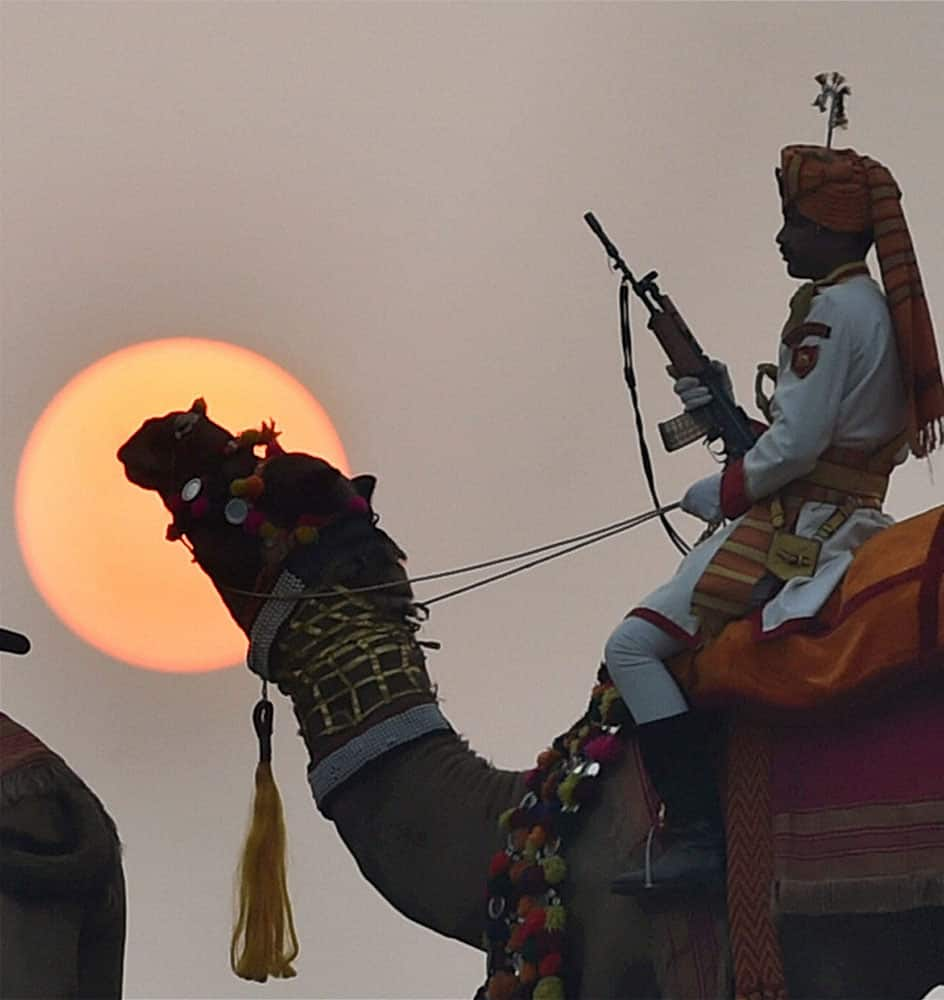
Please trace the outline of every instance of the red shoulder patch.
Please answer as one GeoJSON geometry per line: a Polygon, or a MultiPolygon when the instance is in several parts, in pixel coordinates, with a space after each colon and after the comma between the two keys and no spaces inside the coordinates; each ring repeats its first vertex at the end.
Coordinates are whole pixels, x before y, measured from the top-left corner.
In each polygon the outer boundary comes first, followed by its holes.
{"type": "Polygon", "coordinates": [[[814,369],[818,361],[819,351],[819,346],[806,346],[793,348],[791,363],[791,369],[797,377],[803,379],[814,369]]]}
{"type": "Polygon", "coordinates": [[[794,347],[804,339],[809,336],[814,336],[826,339],[830,338],[831,328],[828,324],[816,322],[806,322],[790,331],[783,337],[783,341],[787,346],[794,347]]]}

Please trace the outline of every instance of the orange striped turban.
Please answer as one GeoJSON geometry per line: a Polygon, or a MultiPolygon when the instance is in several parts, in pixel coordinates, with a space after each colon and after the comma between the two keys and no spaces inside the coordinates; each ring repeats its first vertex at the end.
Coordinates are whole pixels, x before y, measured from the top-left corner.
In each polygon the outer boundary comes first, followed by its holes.
{"type": "Polygon", "coordinates": [[[889,170],[879,162],[848,149],[836,150],[818,146],[790,145],[781,150],[781,168],[778,174],[784,208],[792,205],[802,215],[831,230],[848,234],[872,231],[896,338],[909,406],[909,441],[914,454],[921,457],[935,449],[944,439],[944,387],[934,333],[911,237],[901,206],[901,192],[889,170]]]}

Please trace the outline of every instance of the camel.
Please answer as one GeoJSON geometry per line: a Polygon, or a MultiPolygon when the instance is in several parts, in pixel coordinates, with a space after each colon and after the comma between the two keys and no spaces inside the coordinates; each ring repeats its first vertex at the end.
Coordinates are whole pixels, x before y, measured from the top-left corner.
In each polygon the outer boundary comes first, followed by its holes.
{"type": "MultiPolygon", "coordinates": [[[[0,997],[54,999],[72,997],[104,999],[121,997],[125,938],[125,886],[118,838],[113,821],[97,797],[66,763],[31,733],[8,716],[0,712],[0,953],[0,997]]],[[[23,635],[0,628],[0,650],[25,654],[30,645],[23,635]]]]}
{"type": "MultiPolygon", "coordinates": [[[[259,476],[248,495],[274,526],[321,526],[317,542],[306,547],[317,567],[307,586],[324,595],[379,585],[384,588],[361,595],[400,644],[408,633],[415,676],[436,702],[414,634],[417,608],[403,567],[404,553],[372,518],[344,512],[371,509],[374,477],[347,478],[320,459],[270,446],[268,459],[260,466],[252,448],[259,435],[237,438],[207,417],[202,399],[190,408],[147,420],[117,452],[130,483],[157,492],[174,518],[168,538],[184,537],[234,619],[250,638],[260,602],[253,594],[268,593],[295,535],[256,533],[228,521],[231,493],[246,495],[248,479],[259,476]],[[196,496],[200,508],[184,509],[196,496]]],[[[484,882],[490,859],[506,842],[498,818],[525,795],[525,774],[498,769],[480,757],[451,729],[437,729],[376,757],[317,804],[337,829],[366,879],[403,915],[440,934],[482,950],[485,923],[484,882]]],[[[609,893],[611,878],[638,861],[653,815],[635,782],[634,739],[629,734],[626,754],[603,775],[598,800],[582,819],[579,832],[567,848],[567,911],[568,995],[581,1000],[627,1000],[692,996],[693,991],[678,979],[680,963],[673,960],[679,928],[697,921],[714,942],[712,964],[704,971],[700,997],[729,997],[732,989],[723,899],[701,895],[652,906],[609,893]]],[[[944,976],[941,910],[919,910],[896,914],[786,919],[779,928],[789,992],[792,998],[921,997],[944,976]]],[[[302,682],[286,662],[285,635],[294,618],[278,632],[272,647],[273,680],[291,697],[302,736],[314,761],[323,753],[326,733],[311,705],[311,682],[302,682]]],[[[305,597],[297,607],[311,610],[332,597],[305,597]]],[[[311,677],[328,668],[328,663],[314,662],[311,677]]]]}

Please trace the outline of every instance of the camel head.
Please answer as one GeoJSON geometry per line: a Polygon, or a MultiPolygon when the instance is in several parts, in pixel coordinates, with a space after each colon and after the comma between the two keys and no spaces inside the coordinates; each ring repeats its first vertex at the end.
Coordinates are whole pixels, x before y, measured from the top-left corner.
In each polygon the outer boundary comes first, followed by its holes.
{"type": "Polygon", "coordinates": [[[132,484],[157,492],[173,519],[166,535],[171,541],[186,537],[192,545],[197,560],[217,585],[245,588],[272,576],[294,549],[317,542],[321,531],[341,520],[372,518],[370,502],[376,480],[371,475],[348,478],[323,459],[303,453],[286,453],[278,443],[273,423],[235,435],[208,418],[206,403],[198,398],[187,411],[175,411],[149,419],[120,447],[117,456],[132,484]],[[265,457],[256,456],[257,447],[265,447],[265,457]]]}

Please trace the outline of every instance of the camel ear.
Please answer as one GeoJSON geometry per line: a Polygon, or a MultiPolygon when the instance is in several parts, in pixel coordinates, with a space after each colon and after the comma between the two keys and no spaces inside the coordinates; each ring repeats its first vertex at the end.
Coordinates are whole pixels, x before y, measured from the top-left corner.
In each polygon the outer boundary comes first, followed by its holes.
{"type": "Polygon", "coordinates": [[[365,474],[353,477],[350,481],[353,488],[356,493],[370,504],[377,480],[375,476],[365,474]]]}
{"type": "Polygon", "coordinates": [[[193,402],[190,408],[190,411],[204,417],[207,417],[207,405],[205,401],[202,397],[198,397],[193,402]]]}

